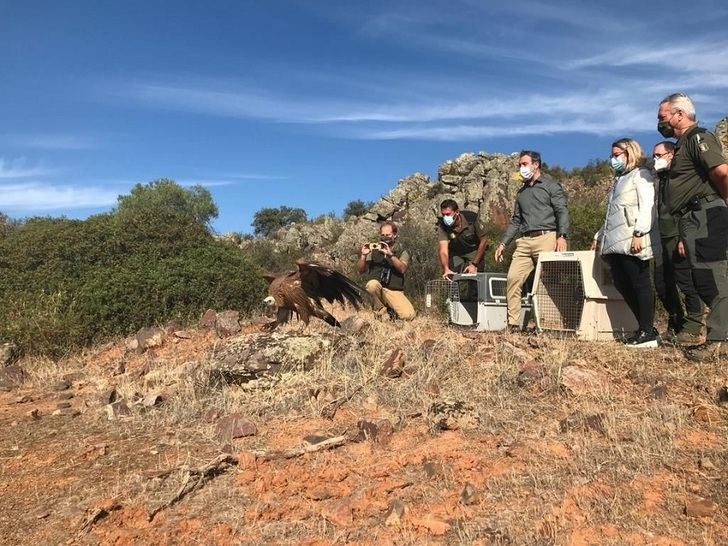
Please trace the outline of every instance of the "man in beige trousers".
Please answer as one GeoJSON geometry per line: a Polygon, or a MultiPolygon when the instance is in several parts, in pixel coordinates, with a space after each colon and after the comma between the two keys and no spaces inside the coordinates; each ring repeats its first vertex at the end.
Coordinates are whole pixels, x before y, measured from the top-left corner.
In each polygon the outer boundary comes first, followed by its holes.
{"type": "Polygon", "coordinates": [[[565,193],[560,183],[550,176],[541,172],[541,155],[536,151],[524,150],[519,155],[519,172],[524,181],[523,185],[518,192],[511,221],[500,243],[495,251],[495,259],[499,262],[503,260],[505,249],[513,238],[520,235],[508,272],[507,283],[508,331],[520,331],[522,286],[534,269],[540,252],[555,251],[562,252],[566,250],[569,227],[569,218],[565,193]]]}

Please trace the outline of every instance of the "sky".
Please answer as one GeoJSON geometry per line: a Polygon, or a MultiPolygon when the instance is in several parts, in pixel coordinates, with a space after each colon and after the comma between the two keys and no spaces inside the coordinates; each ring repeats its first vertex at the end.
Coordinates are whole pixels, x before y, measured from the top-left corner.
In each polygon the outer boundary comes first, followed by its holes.
{"type": "Polygon", "coordinates": [[[643,2],[546,2],[542,0],[353,1],[347,0],[172,1],[150,0],[0,0],[0,211],[14,218],[49,215],[80,218],[114,209],[118,195],[127,194],[134,185],[165,177],[186,185],[202,184],[210,191],[221,212],[212,227],[218,232],[249,232],[254,212],[264,207],[302,207],[311,217],[330,212],[340,213],[351,199],[377,200],[406,175],[419,171],[436,178],[438,164],[468,151],[511,153],[523,149],[541,150],[545,162],[569,168],[608,156],[612,140],[629,135],[649,149],[661,138],[655,128],[658,101],[671,92],[687,92],[694,98],[700,123],[710,129],[728,112],[728,2],[714,0],[643,2]]]}

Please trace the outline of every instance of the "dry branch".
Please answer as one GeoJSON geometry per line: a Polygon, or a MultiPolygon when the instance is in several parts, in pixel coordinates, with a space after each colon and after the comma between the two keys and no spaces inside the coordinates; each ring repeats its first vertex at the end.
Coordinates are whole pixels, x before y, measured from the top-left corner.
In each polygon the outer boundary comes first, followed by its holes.
{"type": "Polygon", "coordinates": [[[309,453],[338,447],[344,445],[348,440],[347,435],[341,435],[324,440],[316,444],[282,451],[276,451],[256,450],[249,452],[257,457],[265,460],[288,459],[297,457],[309,453]]]}

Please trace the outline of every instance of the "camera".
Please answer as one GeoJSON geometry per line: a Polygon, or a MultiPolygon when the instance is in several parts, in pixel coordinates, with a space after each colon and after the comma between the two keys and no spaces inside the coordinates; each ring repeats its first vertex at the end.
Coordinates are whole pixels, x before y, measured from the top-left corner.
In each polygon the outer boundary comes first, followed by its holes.
{"type": "Polygon", "coordinates": [[[383,247],[381,243],[377,242],[373,243],[368,243],[367,246],[370,250],[381,250],[383,247]]]}

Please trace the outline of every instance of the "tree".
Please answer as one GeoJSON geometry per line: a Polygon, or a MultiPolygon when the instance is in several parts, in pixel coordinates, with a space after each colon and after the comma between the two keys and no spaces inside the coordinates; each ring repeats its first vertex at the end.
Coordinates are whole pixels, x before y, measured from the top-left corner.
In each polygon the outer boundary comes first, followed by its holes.
{"type": "Polygon", "coordinates": [[[254,215],[253,221],[251,225],[254,230],[254,234],[258,236],[267,237],[271,235],[280,229],[294,223],[298,223],[307,221],[307,213],[301,208],[293,208],[286,206],[281,206],[276,208],[263,208],[257,211],[254,215]]]}
{"type": "Polygon", "coordinates": [[[5,213],[0,212],[0,238],[7,236],[11,231],[19,226],[20,222],[9,217],[5,213]]]}
{"type": "Polygon", "coordinates": [[[360,199],[349,201],[343,211],[343,219],[345,220],[351,217],[359,217],[363,215],[373,206],[373,202],[365,202],[360,199]]]}
{"type": "Polygon", "coordinates": [[[143,217],[145,212],[155,213],[161,211],[169,211],[203,225],[208,226],[210,221],[218,216],[218,210],[209,191],[200,185],[184,188],[171,179],[162,178],[145,184],[136,184],[129,195],[119,196],[116,214],[122,217],[127,215],[131,215],[143,217]]]}

